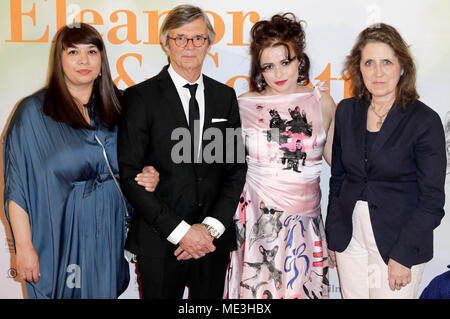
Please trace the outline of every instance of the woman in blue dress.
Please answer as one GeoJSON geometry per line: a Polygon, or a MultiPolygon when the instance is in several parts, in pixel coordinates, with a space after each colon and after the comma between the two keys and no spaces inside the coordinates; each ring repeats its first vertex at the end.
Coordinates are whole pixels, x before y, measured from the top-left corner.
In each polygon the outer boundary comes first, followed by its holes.
{"type": "MultiPolygon", "coordinates": [[[[19,104],[9,125],[4,144],[5,211],[12,231],[16,252],[16,267],[20,278],[25,279],[28,298],[116,298],[127,288],[129,281],[129,267],[124,257],[124,244],[126,236],[126,220],[131,212],[119,188],[116,149],[117,124],[120,116],[120,92],[112,81],[104,44],[99,33],[91,26],[83,23],[64,27],[57,33],[52,53],[49,80],[47,87],[26,98],[19,104]]],[[[152,191],[152,178],[158,178],[149,171],[136,180],[152,191]]]]}

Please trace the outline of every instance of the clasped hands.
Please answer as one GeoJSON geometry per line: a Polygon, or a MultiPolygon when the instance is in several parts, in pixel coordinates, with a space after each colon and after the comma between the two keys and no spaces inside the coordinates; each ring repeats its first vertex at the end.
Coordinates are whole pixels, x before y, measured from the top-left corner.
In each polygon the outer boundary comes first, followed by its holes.
{"type": "MultiPolygon", "coordinates": [[[[211,252],[215,251],[215,247],[212,243],[214,239],[208,232],[204,226],[200,224],[193,224],[183,238],[181,239],[177,248],[174,253],[178,260],[188,260],[192,258],[197,259],[202,257],[211,252]]],[[[154,192],[159,182],[159,174],[155,168],[151,166],[146,166],[136,177],[135,179],[138,184],[145,187],[146,191],[154,192]]]]}
{"type": "Polygon", "coordinates": [[[204,225],[200,224],[193,224],[185,235],[180,241],[179,244],[173,255],[177,256],[177,260],[188,260],[192,258],[197,259],[203,257],[207,254],[211,252],[215,251],[216,248],[213,243],[214,237],[211,236],[204,225]]]}

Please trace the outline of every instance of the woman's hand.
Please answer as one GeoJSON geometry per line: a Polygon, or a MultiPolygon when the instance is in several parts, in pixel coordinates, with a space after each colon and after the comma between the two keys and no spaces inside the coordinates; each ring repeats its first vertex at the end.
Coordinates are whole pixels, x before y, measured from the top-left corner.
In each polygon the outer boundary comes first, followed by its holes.
{"type": "Polygon", "coordinates": [[[40,275],[40,271],[39,258],[37,253],[33,246],[34,245],[27,245],[23,247],[16,246],[16,267],[19,278],[31,282],[37,283],[39,279],[40,275]]]}
{"type": "Polygon", "coordinates": [[[336,266],[336,256],[335,251],[328,249],[328,264],[329,268],[335,268],[336,266]]]}
{"type": "Polygon", "coordinates": [[[142,172],[137,175],[135,179],[139,185],[140,185],[146,188],[144,189],[149,192],[154,192],[158,184],[159,180],[159,174],[157,170],[152,166],[146,166],[142,171],[142,172]]]}
{"type": "Polygon", "coordinates": [[[32,237],[30,224],[28,214],[23,208],[13,201],[8,201],[8,208],[13,236],[15,241],[16,255],[16,269],[20,279],[26,280],[30,282],[34,281],[36,283],[38,282],[40,274],[39,259],[38,255],[32,243],[32,237]]]}
{"type": "Polygon", "coordinates": [[[389,286],[392,291],[397,290],[399,290],[407,285],[411,282],[411,269],[408,268],[399,263],[392,259],[389,259],[388,264],[388,274],[389,286]]]}

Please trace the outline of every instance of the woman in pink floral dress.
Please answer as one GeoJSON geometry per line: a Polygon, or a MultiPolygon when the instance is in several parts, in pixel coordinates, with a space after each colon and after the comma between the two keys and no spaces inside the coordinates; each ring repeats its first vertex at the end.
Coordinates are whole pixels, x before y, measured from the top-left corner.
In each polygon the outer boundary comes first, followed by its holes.
{"type": "Polygon", "coordinates": [[[242,196],[235,217],[238,233],[238,250],[232,252],[224,292],[224,298],[328,298],[328,266],[327,249],[320,205],[321,196],[320,179],[322,156],[330,164],[335,105],[334,101],[324,90],[323,82],[314,88],[309,87],[309,59],[304,52],[305,37],[303,29],[293,14],[274,15],[269,21],[260,21],[253,26],[251,48],[252,63],[251,74],[251,91],[240,96],[239,101],[243,132],[246,140],[248,171],[242,196]]]}

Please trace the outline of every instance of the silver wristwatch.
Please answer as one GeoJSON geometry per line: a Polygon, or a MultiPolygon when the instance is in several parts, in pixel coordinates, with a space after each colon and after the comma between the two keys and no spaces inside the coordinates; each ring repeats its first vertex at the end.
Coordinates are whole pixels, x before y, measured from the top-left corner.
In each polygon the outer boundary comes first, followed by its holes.
{"type": "Polygon", "coordinates": [[[217,238],[219,234],[218,230],[212,226],[204,223],[201,225],[205,226],[205,227],[208,232],[212,237],[217,238]]]}

